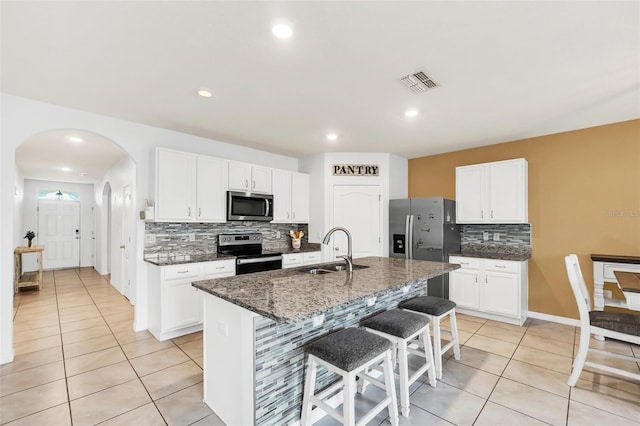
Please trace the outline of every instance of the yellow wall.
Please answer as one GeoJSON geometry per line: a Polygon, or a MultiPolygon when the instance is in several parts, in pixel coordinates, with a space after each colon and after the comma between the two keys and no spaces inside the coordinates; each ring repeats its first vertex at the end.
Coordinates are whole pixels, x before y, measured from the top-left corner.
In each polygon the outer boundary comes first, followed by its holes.
{"type": "Polygon", "coordinates": [[[640,119],[607,125],[409,160],[409,197],[443,196],[455,199],[455,166],[467,165],[523,157],[528,161],[529,220],[532,234],[532,256],[529,262],[529,311],[571,318],[578,318],[575,301],[569,285],[564,267],[564,255],[575,252],[579,257],[583,274],[591,291],[593,283],[593,271],[590,254],[595,253],[640,256],[640,119]]]}

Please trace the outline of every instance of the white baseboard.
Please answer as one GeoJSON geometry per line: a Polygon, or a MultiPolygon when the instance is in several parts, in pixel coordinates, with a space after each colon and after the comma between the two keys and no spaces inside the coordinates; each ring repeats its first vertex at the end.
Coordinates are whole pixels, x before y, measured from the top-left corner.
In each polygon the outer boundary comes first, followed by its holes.
{"type": "Polygon", "coordinates": [[[528,318],[538,319],[551,322],[554,322],[571,326],[580,327],[581,324],[579,320],[575,319],[541,313],[530,311],[528,311],[528,318]]]}

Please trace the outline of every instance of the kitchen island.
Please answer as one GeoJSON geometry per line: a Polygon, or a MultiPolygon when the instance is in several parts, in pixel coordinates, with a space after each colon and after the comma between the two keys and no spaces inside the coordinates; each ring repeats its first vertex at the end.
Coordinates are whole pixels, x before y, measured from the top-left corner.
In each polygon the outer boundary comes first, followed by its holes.
{"type": "MultiPolygon", "coordinates": [[[[192,286],[205,292],[204,297],[204,400],[225,423],[232,425],[292,424],[299,420],[303,389],[305,344],[334,330],[356,325],[365,317],[397,306],[399,302],[425,293],[428,279],[456,270],[460,265],[425,261],[369,257],[354,260],[355,266],[352,274],[342,271],[311,274],[310,269],[328,269],[333,264],[256,273],[212,280],[195,281],[192,286]]],[[[319,388],[333,381],[334,376],[326,371],[318,375],[319,388]]]]}

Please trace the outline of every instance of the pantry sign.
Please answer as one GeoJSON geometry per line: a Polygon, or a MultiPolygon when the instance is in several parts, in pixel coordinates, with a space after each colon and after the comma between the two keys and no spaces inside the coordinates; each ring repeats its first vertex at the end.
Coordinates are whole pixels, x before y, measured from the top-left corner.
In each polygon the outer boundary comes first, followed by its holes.
{"type": "Polygon", "coordinates": [[[346,164],[333,164],[333,176],[379,176],[379,166],[377,165],[346,164]]]}

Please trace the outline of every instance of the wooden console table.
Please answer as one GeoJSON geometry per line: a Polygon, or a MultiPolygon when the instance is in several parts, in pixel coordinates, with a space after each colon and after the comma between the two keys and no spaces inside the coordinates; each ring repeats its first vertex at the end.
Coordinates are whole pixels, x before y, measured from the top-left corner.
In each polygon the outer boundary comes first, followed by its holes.
{"type": "Polygon", "coordinates": [[[36,286],[39,291],[42,283],[42,264],[44,247],[42,244],[30,247],[16,247],[14,251],[14,291],[17,292],[20,288],[34,286],[36,286]],[[38,270],[22,273],[22,255],[26,253],[38,253],[38,270]]]}
{"type": "Polygon", "coordinates": [[[638,300],[638,293],[624,289],[616,276],[617,272],[640,273],[640,257],[636,256],[620,256],[612,255],[592,254],[591,258],[593,262],[594,276],[594,310],[604,310],[604,306],[615,306],[629,309],[640,310],[640,300],[638,300]],[[614,299],[605,297],[604,292],[604,282],[616,283],[622,290],[626,300],[614,299]]]}

